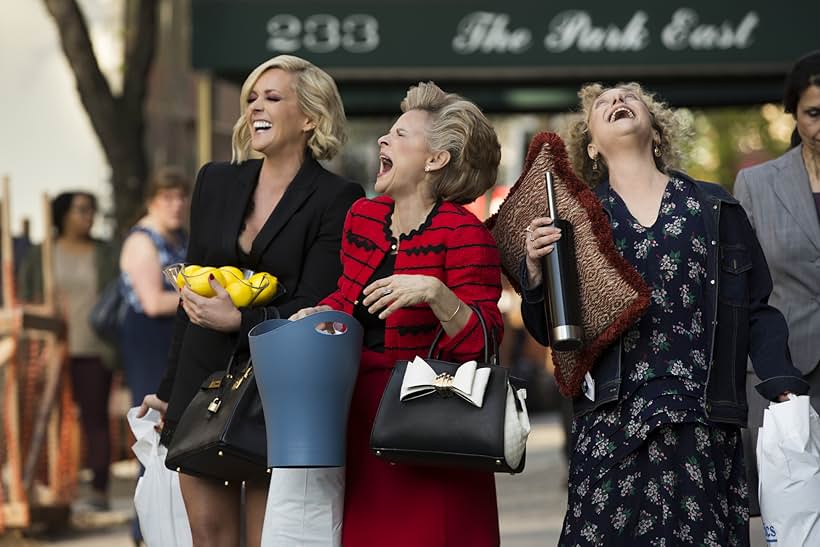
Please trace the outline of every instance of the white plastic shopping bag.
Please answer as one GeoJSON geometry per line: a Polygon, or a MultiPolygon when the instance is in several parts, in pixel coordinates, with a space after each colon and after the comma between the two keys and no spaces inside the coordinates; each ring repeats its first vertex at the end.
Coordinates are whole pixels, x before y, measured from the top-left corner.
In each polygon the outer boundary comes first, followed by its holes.
{"type": "Polygon", "coordinates": [[[809,396],[790,396],[790,400],[780,403],[772,403],[764,412],[763,426],[760,430],[756,449],[758,464],[760,505],[766,544],[785,547],[820,546],[820,417],[811,406],[809,396]]]}
{"type": "Polygon", "coordinates": [[[341,537],[344,496],[344,468],[316,468],[286,469],[272,468],[261,543],[264,547],[340,547],[341,537]]]}
{"type": "Polygon", "coordinates": [[[159,433],[153,429],[160,419],[160,414],[152,409],[142,418],[137,418],[138,407],[129,409],[127,415],[128,421],[137,441],[132,448],[139,461],[145,468],[145,473],[138,481],[134,497],[134,501],[144,541],[148,547],[192,547],[192,538],[188,519],[179,484],[179,474],[164,467],[167,449],[159,443],[159,433]]]}

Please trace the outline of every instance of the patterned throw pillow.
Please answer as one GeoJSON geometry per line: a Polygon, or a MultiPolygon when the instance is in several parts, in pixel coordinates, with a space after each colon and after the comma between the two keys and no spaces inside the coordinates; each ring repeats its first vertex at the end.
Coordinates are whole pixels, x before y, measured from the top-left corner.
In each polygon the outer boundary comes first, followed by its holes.
{"type": "Polygon", "coordinates": [[[648,306],[650,291],[638,272],[618,253],[612,240],[610,224],[597,196],[572,171],[563,141],[557,134],[545,132],[536,135],[530,144],[523,172],[496,214],[489,218],[485,224],[494,236],[500,250],[503,271],[516,291],[520,292],[518,276],[520,263],[525,253],[525,229],[533,217],[544,216],[546,209],[545,172],[550,171],[553,175],[558,216],[573,224],[579,275],[579,287],[585,344],[580,350],[568,352],[552,351],[556,379],[563,396],[574,397],[580,393],[584,375],[590,370],[601,353],[638,319],[648,306]]]}

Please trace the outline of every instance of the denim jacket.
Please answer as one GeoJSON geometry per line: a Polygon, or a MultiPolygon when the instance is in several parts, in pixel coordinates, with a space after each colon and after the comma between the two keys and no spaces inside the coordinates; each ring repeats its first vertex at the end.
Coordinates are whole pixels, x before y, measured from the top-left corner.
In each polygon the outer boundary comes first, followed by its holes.
{"type": "MultiPolygon", "coordinates": [[[[694,183],[705,213],[704,218],[708,246],[707,265],[708,280],[705,286],[703,304],[709,368],[705,387],[703,411],[709,421],[746,426],[747,406],[745,389],[747,356],[751,359],[758,377],[763,380],[754,387],[765,399],[774,400],[784,391],[800,394],[807,394],[809,387],[791,361],[787,344],[788,330],[783,314],[767,303],[773,284],[762,250],[744,210],[737,201],[719,185],[694,180],[681,173],[674,173],[679,177],[694,183]]],[[[574,412],[577,417],[618,399],[621,383],[621,341],[604,350],[591,371],[595,386],[595,401],[581,395],[574,399],[574,412]]],[[[522,312],[526,329],[542,344],[549,345],[547,320],[541,287],[523,289],[522,312]]],[[[609,189],[609,181],[603,181],[594,189],[611,221],[611,213],[605,198],[609,189]]],[[[526,266],[522,260],[520,275],[522,287],[527,287],[526,266]]]]}

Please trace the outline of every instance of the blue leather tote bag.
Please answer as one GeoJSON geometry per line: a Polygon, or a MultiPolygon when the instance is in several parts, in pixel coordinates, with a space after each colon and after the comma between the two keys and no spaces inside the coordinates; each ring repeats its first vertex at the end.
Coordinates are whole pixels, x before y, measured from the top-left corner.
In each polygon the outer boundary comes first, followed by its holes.
{"type": "Polygon", "coordinates": [[[346,432],[348,413],[356,381],[361,353],[363,333],[362,326],[350,314],[327,310],[296,321],[273,319],[262,322],[249,332],[249,342],[256,380],[264,411],[267,434],[267,467],[336,467],[345,465],[346,432]]]}

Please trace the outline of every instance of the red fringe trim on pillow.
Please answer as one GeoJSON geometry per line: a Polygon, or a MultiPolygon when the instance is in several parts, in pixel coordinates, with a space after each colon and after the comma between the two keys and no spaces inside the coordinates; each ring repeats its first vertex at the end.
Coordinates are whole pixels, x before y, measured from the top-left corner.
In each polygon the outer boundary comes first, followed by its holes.
{"type": "MultiPolygon", "coordinates": [[[[577,177],[571,167],[563,140],[557,134],[550,132],[543,132],[535,135],[530,144],[522,173],[511,189],[505,201],[517,191],[543,146],[547,144],[552,152],[554,174],[564,181],[568,190],[589,215],[592,231],[599,249],[610,264],[619,272],[622,277],[640,296],[612,323],[596,338],[587,342],[582,349],[576,352],[557,352],[553,350],[554,364],[560,369],[569,365],[569,361],[576,361],[572,371],[563,371],[555,375],[561,394],[568,397],[574,397],[580,394],[583,378],[593,367],[596,360],[606,348],[616,341],[629,327],[639,319],[649,305],[651,292],[649,288],[636,270],[617,250],[612,239],[611,228],[608,218],[598,198],[592,190],[577,177]],[[571,354],[563,358],[561,354],[571,354]]],[[[520,292],[520,288],[517,277],[517,272],[505,272],[512,285],[520,292]]],[[[495,225],[497,213],[484,222],[490,231],[495,225]]]]}

